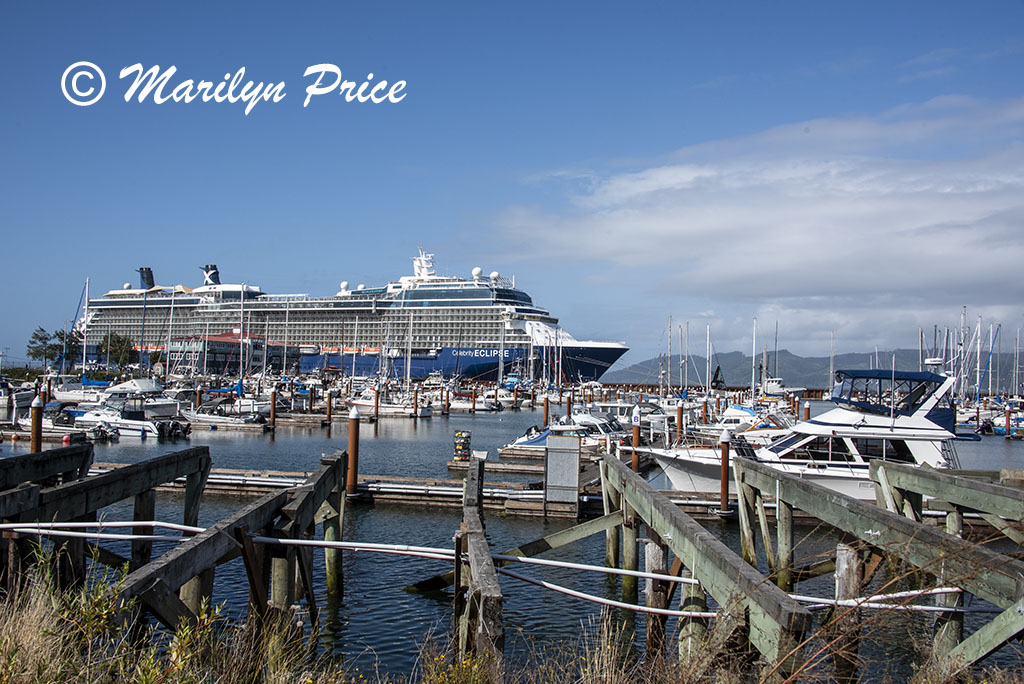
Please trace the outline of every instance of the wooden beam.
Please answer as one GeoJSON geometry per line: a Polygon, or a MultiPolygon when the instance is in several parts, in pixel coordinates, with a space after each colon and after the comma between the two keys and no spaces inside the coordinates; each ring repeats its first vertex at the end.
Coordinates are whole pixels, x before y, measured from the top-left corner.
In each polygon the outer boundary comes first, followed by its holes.
{"type": "Polygon", "coordinates": [[[36,453],[18,455],[0,459],[0,490],[10,489],[22,483],[37,482],[55,477],[70,471],[76,471],[84,475],[93,461],[93,445],[89,443],[47,450],[36,453]]]}
{"type": "Polygon", "coordinates": [[[41,490],[37,506],[22,512],[23,516],[38,520],[68,520],[97,511],[105,506],[139,494],[166,482],[172,481],[208,466],[210,459],[208,447],[195,447],[127,466],[93,477],[41,490]]]}
{"type": "Polygon", "coordinates": [[[812,621],[810,613],[773,584],[766,583],[761,575],[714,536],[638,476],[613,458],[605,458],[609,480],[623,495],[625,500],[662,538],[701,584],[725,610],[745,612],[748,617],[750,642],[770,661],[782,664],[780,671],[792,671],[798,664],[800,653],[795,647],[810,627],[812,621]]]}
{"type": "MultiPolygon", "coordinates": [[[[595,534],[614,528],[622,522],[621,512],[616,511],[610,514],[553,533],[502,552],[502,555],[533,557],[545,552],[580,540],[595,534]]],[[[408,591],[432,591],[444,589],[454,583],[454,571],[449,571],[426,579],[404,588],[408,591]]],[[[495,561],[495,565],[499,567],[508,564],[508,561],[495,561]]]]}
{"type": "Polygon", "coordinates": [[[912,491],[953,504],[967,512],[974,511],[993,513],[1012,520],[1024,520],[1024,491],[1017,489],[950,474],[924,467],[914,467],[890,462],[882,463],[875,461],[870,466],[871,477],[878,481],[880,468],[884,470],[890,486],[912,491]]]}
{"type": "Polygon", "coordinates": [[[233,536],[234,528],[262,529],[271,523],[287,500],[287,489],[270,493],[165,553],[144,567],[129,574],[122,586],[120,593],[124,598],[139,594],[146,589],[157,579],[175,591],[187,581],[205,570],[214,568],[222,556],[235,548],[237,544],[233,536]]]}
{"type": "Polygon", "coordinates": [[[1018,596],[1024,595],[1024,563],[949,535],[930,526],[915,522],[900,515],[843,495],[815,483],[785,474],[758,462],[738,459],[734,465],[746,483],[764,491],[776,492],[778,498],[845,532],[898,556],[923,569],[944,567],[950,577],[956,577],[963,588],[1005,609],[1016,603],[1018,596]]]}

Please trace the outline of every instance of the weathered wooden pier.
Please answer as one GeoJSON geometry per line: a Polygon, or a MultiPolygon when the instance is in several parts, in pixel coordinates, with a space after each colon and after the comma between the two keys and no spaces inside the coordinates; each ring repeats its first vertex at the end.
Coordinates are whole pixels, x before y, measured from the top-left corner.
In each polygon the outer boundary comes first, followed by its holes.
{"type": "MultiPolygon", "coordinates": [[[[461,653],[477,653],[500,672],[504,646],[503,594],[498,577],[510,562],[529,560],[550,550],[603,532],[607,571],[621,574],[622,606],[638,606],[640,579],[644,579],[648,658],[671,658],[684,666],[712,662],[724,642],[744,644],[764,680],[781,680],[827,663],[841,682],[855,678],[861,612],[907,608],[925,594],[934,595],[935,635],[928,669],[939,677],[952,677],[979,662],[1024,632],[1024,562],[961,537],[973,519],[1003,533],[1009,546],[1024,542],[1024,493],[1016,489],[945,473],[878,461],[871,467],[882,505],[860,502],[746,459],[732,461],[738,496],[734,503],[741,542],[737,553],[614,455],[604,455],[597,464],[601,511],[597,517],[497,554],[488,541],[485,517],[494,498],[485,487],[486,461],[471,458],[458,499],[463,514],[453,549],[432,551],[433,557],[449,559],[451,570],[415,584],[420,591],[454,586],[453,631],[461,653]],[[846,535],[830,561],[796,559],[794,519],[804,513],[846,535]],[[862,597],[863,590],[881,570],[898,562],[917,572],[914,591],[862,597]],[[832,608],[825,618],[794,590],[801,581],[835,572],[836,596],[811,600],[832,608]],[[968,593],[993,605],[997,613],[967,635],[964,624],[968,593]],[[946,514],[941,526],[923,519],[923,499],[946,514]],[[668,649],[667,617],[678,616],[675,648],[668,649]],[[829,648],[809,650],[812,640],[829,648]]],[[[94,522],[100,509],[119,501],[131,501],[139,533],[152,534],[156,489],[170,484],[183,494],[183,541],[154,559],[152,539],[134,539],[129,558],[79,538],[56,538],[55,549],[64,583],[82,581],[87,556],[130,571],[116,589],[119,599],[137,598],[141,608],[171,629],[196,619],[204,604],[214,599],[214,574],[223,563],[241,560],[249,583],[251,615],[287,615],[298,602],[316,624],[323,595],[341,601],[345,590],[340,554],[359,543],[341,539],[346,507],[376,496],[358,480],[358,427],[350,435],[349,451],[323,457],[320,468],[267,491],[207,529],[196,528],[202,493],[211,491],[211,460],[207,447],[192,448],[89,475],[94,453],[88,444],[0,459],[0,516],[5,522],[2,569],[5,586],[13,587],[31,556],[29,542],[48,533],[34,525],[94,522]],[[324,552],[326,587],[313,583],[313,552],[324,552]]],[[[579,448],[557,437],[549,447],[547,476],[538,503],[542,513],[581,517],[579,448]]]]}

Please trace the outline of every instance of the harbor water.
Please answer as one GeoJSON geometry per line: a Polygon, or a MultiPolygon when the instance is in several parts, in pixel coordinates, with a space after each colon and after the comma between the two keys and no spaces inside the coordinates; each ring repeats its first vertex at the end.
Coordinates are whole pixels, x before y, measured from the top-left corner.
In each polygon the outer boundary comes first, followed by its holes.
{"type": "MultiPolygon", "coordinates": [[[[376,670],[397,675],[413,673],[421,644],[429,637],[442,642],[450,635],[451,592],[411,593],[403,588],[427,577],[449,570],[451,564],[412,557],[344,552],[345,597],[341,604],[324,609],[323,556],[317,552],[314,576],[323,618],[321,644],[364,672],[376,670]]],[[[489,414],[438,416],[422,420],[394,419],[360,426],[360,475],[430,477],[447,478],[455,430],[471,430],[472,450],[486,450],[492,460],[499,448],[543,420],[540,410],[489,414]]],[[[337,422],[332,429],[279,427],[274,434],[195,430],[188,441],[170,443],[124,438],[118,443],[95,445],[95,462],[132,463],[190,446],[209,446],[214,468],[290,471],[315,471],[322,455],[346,449],[347,423],[337,422]]],[[[507,653],[514,662],[525,662],[533,653],[576,644],[582,633],[600,623],[601,607],[502,576],[507,653]]],[[[349,507],[344,524],[344,540],[450,548],[461,519],[461,511],[419,506],[357,504],[349,507]]],[[[877,674],[897,674],[917,656],[912,641],[907,639],[906,624],[878,626],[861,649],[866,661],[877,663],[877,674]],[[886,652],[874,652],[870,638],[885,644],[886,652]],[[905,657],[893,656],[892,648],[906,649],[905,657]]],[[[570,521],[505,516],[488,512],[485,519],[492,548],[499,552],[574,524],[570,521]]],[[[1024,443],[988,436],[981,441],[956,443],[963,468],[990,469],[1024,467],[1024,443]]],[[[536,566],[516,568],[521,574],[611,599],[621,599],[618,582],[602,574],[536,566]]],[[[217,569],[213,598],[229,617],[244,613],[249,588],[240,560],[217,569]]],[[[544,553],[544,558],[602,566],[604,559],[604,534],[544,553]]],[[[797,558],[803,561],[832,552],[839,537],[827,531],[811,528],[798,531],[797,558]]],[[[235,497],[207,496],[200,509],[200,525],[209,525],[237,510],[246,501],[235,497]]],[[[181,499],[170,494],[157,497],[157,519],[178,522],[181,518],[181,499]]],[[[740,548],[736,523],[705,522],[730,548],[740,548]]],[[[832,596],[831,575],[799,584],[799,593],[832,596]]],[[[104,511],[108,520],[126,520],[132,515],[129,501],[104,511]]],[[[27,442],[0,444],[0,458],[29,451],[27,442]]],[[[931,618],[916,616],[914,627],[926,642],[931,618]]],[[[1019,666],[1018,654],[1005,648],[998,661],[1005,666],[1019,666]]],[[[643,644],[643,617],[635,618],[637,644],[643,644]]],[[[112,550],[125,554],[128,545],[104,542],[112,550]]],[[[652,485],[669,488],[662,475],[653,475],[652,485]]],[[[814,414],[832,404],[813,402],[814,414]]],[[[168,547],[158,543],[154,555],[168,547]]]]}

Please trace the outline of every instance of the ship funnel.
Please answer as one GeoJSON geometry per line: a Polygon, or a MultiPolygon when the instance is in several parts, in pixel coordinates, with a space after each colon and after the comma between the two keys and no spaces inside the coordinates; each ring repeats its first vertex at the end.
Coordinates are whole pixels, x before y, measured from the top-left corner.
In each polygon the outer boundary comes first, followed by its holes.
{"type": "Polygon", "coordinates": [[[202,267],[201,268],[204,274],[204,281],[203,285],[220,285],[219,271],[217,265],[213,264],[209,264],[202,267]]]}
{"type": "Polygon", "coordinates": [[[155,283],[152,269],[148,267],[141,267],[137,270],[140,276],[140,282],[142,289],[147,290],[155,287],[155,283]]]}

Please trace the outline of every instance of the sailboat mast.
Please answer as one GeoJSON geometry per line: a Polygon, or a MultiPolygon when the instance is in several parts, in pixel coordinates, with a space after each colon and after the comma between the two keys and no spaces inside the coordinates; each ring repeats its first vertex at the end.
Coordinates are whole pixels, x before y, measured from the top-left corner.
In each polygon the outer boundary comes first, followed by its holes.
{"type": "Polygon", "coordinates": [[[753,320],[752,345],[752,359],[751,382],[751,399],[752,405],[756,398],[756,368],[757,364],[756,359],[756,350],[757,320],[756,315],[753,320]]]}
{"type": "Polygon", "coordinates": [[[834,343],[835,335],[834,331],[830,331],[830,356],[829,375],[827,388],[833,387],[835,383],[834,358],[834,343]]]}
{"type": "Polygon", "coordinates": [[[705,378],[706,386],[705,396],[710,396],[711,370],[711,353],[710,330],[710,324],[707,325],[706,356],[706,374],[705,378]]]}
{"type": "Polygon", "coordinates": [[[82,339],[82,371],[84,376],[86,367],[87,357],[87,332],[89,317],[89,279],[87,276],[85,283],[85,298],[83,318],[82,339]]]}
{"type": "Polygon", "coordinates": [[[672,366],[671,360],[672,352],[672,318],[670,314],[668,321],[668,341],[667,380],[668,394],[671,395],[672,391],[672,372],[671,374],[672,366]]]}

